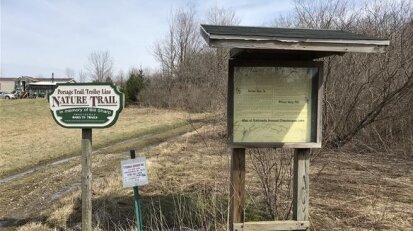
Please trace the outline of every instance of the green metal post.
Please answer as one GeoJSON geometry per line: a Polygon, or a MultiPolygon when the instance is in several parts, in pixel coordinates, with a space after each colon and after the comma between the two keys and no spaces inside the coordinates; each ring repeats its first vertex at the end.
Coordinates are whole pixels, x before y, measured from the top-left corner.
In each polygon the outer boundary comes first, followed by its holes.
{"type": "Polygon", "coordinates": [[[138,231],[142,231],[143,230],[142,223],[142,216],[140,203],[140,199],[138,186],[134,186],[136,187],[133,187],[134,192],[135,204],[135,212],[137,228],[138,231]]]}
{"type": "MultiPolygon", "coordinates": [[[[139,190],[138,186],[134,186],[133,188],[134,192],[134,196],[135,214],[137,230],[139,231],[143,231],[142,218],[141,203],[140,201],[139,190]]],[[[131,149],[130,152],[131,159],[135,159],[135,149],[131,149]]]]}

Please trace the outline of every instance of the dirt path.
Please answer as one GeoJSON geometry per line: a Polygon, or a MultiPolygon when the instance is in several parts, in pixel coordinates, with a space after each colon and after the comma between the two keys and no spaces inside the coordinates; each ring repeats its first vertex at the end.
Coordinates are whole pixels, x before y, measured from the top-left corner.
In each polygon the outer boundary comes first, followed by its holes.
{"type": "MultiPolygon", "coordinates": [[[[13,180],[15,180],[28,175],[53,166],[54,165],[59,165],[68,162],[77,158],[79,157],[75,156],[73,157],[68,157],[63,159],[55,160],[51,161],[51,162],[39,165],[22,172],[15,174],[2,178],[0,178],[0,186],[13,180]]],[[[125,145],[129,143],[135,143],[140,141],[144,141],[144,140],[154,136],[155,133],[152,133],[145,135],[137,137],[138,138],[133,138],[120,142],[101,148],[98,149],[92,152],[92,154],[99,154],[106,153],[114,148],[120,145],[125,145]]]]}
{"type": "MultiPolygon", "coordinates": [[[[24,172],[0,179],[0,230],[13,230],[13,227],[26,223],[34,215],[38,216],[38,212],[48,209],[51,204],[63,196],[80,188],[80,157],[76,156],[59,160],[33,168],[24,172]]],[[[176,128],[159,133],[154,133],[123,141],[107,147],[99,149],[93,152],[92,166],[93,178],[96,179],[105,176],[108,172],[113,171],[118,164],[120,164],[120,160],[128,158],[128,150],[132,147],[136,148],[139,153],[144,152],[151,148],[155,145],[169,139],[172,139],[195,129],[204,124],[201,122],[176,128]]]]}

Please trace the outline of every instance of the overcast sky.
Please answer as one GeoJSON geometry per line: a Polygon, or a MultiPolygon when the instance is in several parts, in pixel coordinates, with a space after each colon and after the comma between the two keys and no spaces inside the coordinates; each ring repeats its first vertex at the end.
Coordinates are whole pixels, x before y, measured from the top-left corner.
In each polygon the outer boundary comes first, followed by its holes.
{"type": "Polygon", "coordinates": [[[71,68],[77,72],[85,67],[88,55],[93,51],[110,51],[114,60],[115,74],[120,70],[127,71],[131,66],[156,69],[157,64],[152,55],[152,49],[155,42],[163,38],[167,32],[172,11],[190,4],[194,4],[199,19],[205,18],[206,13],[209,8],[215,6],[233,9],[241,21],[241,25],[249,25],[256,26],[269,25],[279,15],[291,11],[293,7],[292,0],[202,0],[198,1],[180,0],[118,0],[1,0],[1,51],[0,60],[1,66],[0,77],[16,77],[24,75],[49,77],[53,71],[57,77],[65,76],[65,68],[71,68]]]}

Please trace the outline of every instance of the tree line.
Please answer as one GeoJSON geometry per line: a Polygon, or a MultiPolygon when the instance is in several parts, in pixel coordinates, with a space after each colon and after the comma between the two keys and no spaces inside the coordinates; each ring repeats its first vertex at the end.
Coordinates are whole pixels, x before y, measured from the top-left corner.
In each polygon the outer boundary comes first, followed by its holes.
{"type": "Polygon", "coordinates": [[[390,45],[384,54],[369,54],[351,53],[341,56],[333,56],[323,59],[325,64],[324,83],[323,119],[324,143],[327,147],[334,148],[346,146],[353,147],[370,152],[395,150],[407,156],[412,156],[413,148],[413,108],[411,104],[413,96],[413,6],[411,1],[366,1],[363,6],[358,7],[346,1],[318,1],[296,0],[295,5],[295,11],[288,18],[282,17],[275,20],[276,24],[282,26],[301,27],[323,29],[337,29],[390,40],[390,45]]]}
{"type": "MultiPolygon", "coordinates": [[[[272,26],[279,27],[330,29],[344,30],[361,34],[390,40],[390,46],[384,54],[348,54],[323,58],[324,63],[323,142],[328,148],[354,147],[371,152],[397,148],[399,152],[411,156],[413,151],[413,108],[411,104],[413,97],[413,7],[411,1],[365,1],[364,4],[338,0],[324,1],[295,0],[293,12],[274,19],[272,26]]],[[[88,59],[87,72],[94,82],[113,82],[120,86],[126,93],[130,102],[137,102],[141,105],[168,108],[175,108],[195,112],[216,111],[225,113],[228,63],[229,51],[225,49],[211,49],[201,40],[199,31],[201,23],[220,25],[237,25],[241,22],[233,10],[216,7],[210,8],[205,18],[198,18],[194,6],[189,6],[177,10],[171,15],[168,31],[163,38],[156,42],[153,47],[153,54],[159,65],[159,69],[147,74],[142,69],[132,69],[126,75],[121,71],[115,77],[113,73],[113,60],[108,51],[91,53],[88,59]]],[[[80,72],[78,77],[85,76],[85,72],[80,72]]]]}
{"type": "MultiPolygon", "coordinates": [[[[369,152],[392,150],[407,156],[413,156],[413,108],[411,104],[413,97],[413,6],[412,1],[366,1],[362,3],[336,0],[324,1],[296,0],[294,10],[290,14],[275,18],[272,25],[278,27],[329,29],[343,30],[378,38],[389,39],[390,45],[384,54],[349,53],[342,56],[337,55],[323,58],[324,63],[323,140],[324,146],[330,148],[350,147],[369,152]]],[[[163,39],[157,42],[154,47],[154,55],[160,66],[160,70],[151,76],[149,84],[142,92],[142,104],[160,107],[177,108],[193,111],[225,111],[228,50],[222,49],[210,49],[200,39],[199,26],[200,22],[208,24],[225,25],[238,25],[240,21],[234,11],[217,7],[211,8],[205,20],[198,19],[193,8],[189,7],[176,11],[172,16],[168,32],[163,39]]]]}

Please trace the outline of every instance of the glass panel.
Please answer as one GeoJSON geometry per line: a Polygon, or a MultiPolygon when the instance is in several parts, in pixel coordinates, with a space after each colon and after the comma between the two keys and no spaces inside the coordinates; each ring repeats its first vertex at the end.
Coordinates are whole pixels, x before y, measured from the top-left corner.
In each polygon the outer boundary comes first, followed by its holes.
{"type": "Polygon", "coordinates": [[[237,143],[274,142],[313,142],[316,140],[311,140],[312,112],[314,110],[312,102],[312,81],[318,74],[318,67],[234,67],[234,107],[233,142],[237,143]]]}

